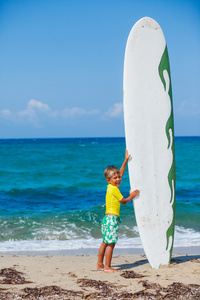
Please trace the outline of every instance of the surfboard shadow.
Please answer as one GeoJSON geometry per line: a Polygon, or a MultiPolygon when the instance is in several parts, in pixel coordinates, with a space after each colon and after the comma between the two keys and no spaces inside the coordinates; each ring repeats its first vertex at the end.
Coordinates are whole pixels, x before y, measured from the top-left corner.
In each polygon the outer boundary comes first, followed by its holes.
{"type": "Polygon", "coordinates": [[[173,263],[177,264],[176,263],[178,264],[187,262],[191,261],[192,262],[198,261],[196,260],[200,259],[200,255],[181,255],[183,256],[175,255],[177,256],[173,256],[170,263],[173,264],[173,263]]]}

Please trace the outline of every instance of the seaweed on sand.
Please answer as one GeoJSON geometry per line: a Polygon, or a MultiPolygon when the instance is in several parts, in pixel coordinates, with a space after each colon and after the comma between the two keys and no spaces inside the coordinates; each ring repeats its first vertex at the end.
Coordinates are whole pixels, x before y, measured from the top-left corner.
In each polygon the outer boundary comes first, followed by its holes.
{"type": "Polygon", "coordinates": [[[0,284],[22,284],[33,283],[30,281],[28,281],[23,277],[20,275],[25,275],[23,273],[11,268],[5,268],[0,270],[0,277],[4,277],[4,279],[0,280],[0,284]]]}

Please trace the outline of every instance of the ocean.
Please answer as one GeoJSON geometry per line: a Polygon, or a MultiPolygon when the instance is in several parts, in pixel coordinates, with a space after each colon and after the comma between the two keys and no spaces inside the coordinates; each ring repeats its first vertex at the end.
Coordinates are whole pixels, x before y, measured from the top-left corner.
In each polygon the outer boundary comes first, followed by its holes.
{"type": "MultiPolygon", "coordinates": [[[[102,239],[101,230],[101,221],[105,212],[105,196],[107,184],[102,173],[107,165],[113,164],[120,168],[124,159],[125,147],[125,138],[79,138],[65,139],[0,139],[0,253],[28,252],[55,251],[77,251],[82,252],[86,249],[98,249],[102,239]]],[[[200,246],[200,137],[175,137],[176,174],[176,214],[174,247],[185,247],[200,246]]],[[[122,220],[119,230],[119,240],[116,246],[117,249],[142,248],[134,214],[132,202],[126,205],[121,205],[120,215],[122,220]]],[[[130,189],[128,176],[128,172],[126,169],[120,188],[123,195],[127,197],[130,189]]]]}

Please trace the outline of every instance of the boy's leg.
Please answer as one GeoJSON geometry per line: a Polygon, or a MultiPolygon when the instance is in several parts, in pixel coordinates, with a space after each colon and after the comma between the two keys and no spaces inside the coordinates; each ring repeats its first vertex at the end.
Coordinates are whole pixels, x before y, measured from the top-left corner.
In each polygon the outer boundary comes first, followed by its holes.
{"type": "Polygon", "coordinates": [[[104,269],[105,272],[117,272],[117,270],[115,270],[115,269],[111,267],[111,263],[113,251],[115,246],[115,243],[112,243],[108,245],[106,252],[105,266],[104,269]]]}
{"type": "Polygon", "coordinates": [[[107,249],[108,244],[104,243],[102,243],[99,249],[98,260],[96,267],[98,269],[103,269],[104,267],[103,263],[106,247],[107,249]]]}

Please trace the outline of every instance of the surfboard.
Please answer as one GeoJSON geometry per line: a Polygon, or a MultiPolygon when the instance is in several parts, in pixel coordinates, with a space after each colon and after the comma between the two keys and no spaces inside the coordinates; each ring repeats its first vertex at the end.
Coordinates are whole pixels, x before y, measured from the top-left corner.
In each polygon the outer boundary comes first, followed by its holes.
{"type": "Polygon", "coordinates": [[[172,93],[170,71],[168,52],[164,35],[160,25],[150,17],[146,17],[139,20],[133,27],[128,37],[125,53],[124,63],[123,96],[126,146],[132,158],[128,163],[129,176],[130,180],[131,190],[140,189],[140,195],[133,200],[136,220],[144,250],[150,264],[154,268],[159,268],[160,265],[167,265],[170,261],[173,247],[174,233],[175,203],[175,170],[174,147],[174,133],[173,116],[172,93]]]}

